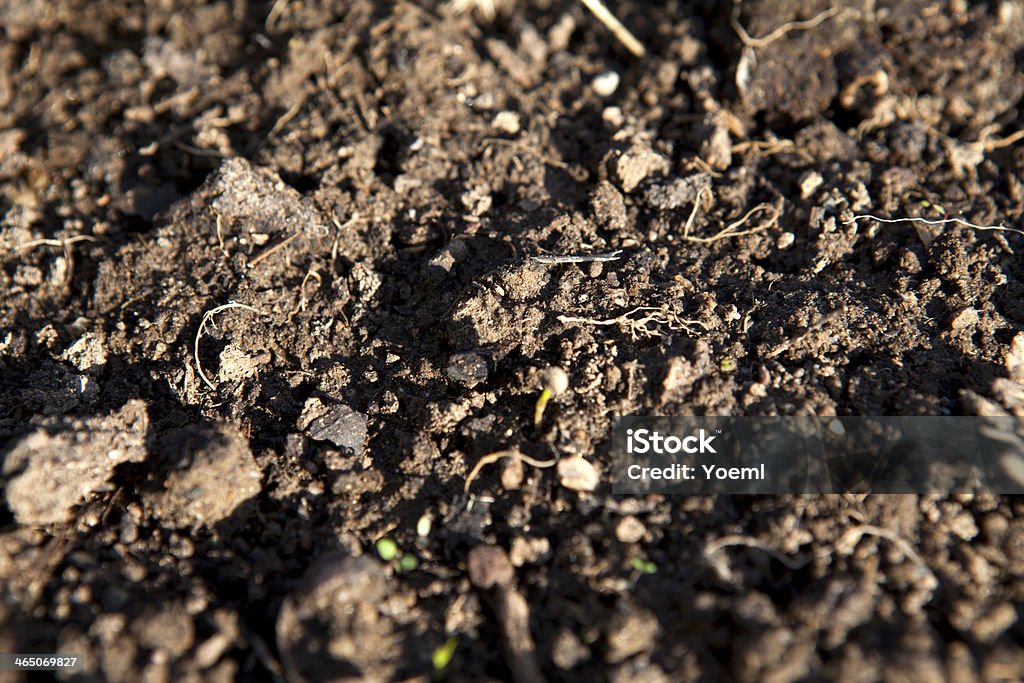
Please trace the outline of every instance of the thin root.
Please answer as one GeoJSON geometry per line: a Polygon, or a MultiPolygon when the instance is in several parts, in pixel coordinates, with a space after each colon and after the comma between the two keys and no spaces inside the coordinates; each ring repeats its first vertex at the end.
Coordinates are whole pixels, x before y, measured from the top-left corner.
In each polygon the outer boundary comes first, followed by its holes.
{"type": "Polygon", "coordinates": [[[601,326],[622,325],[628,329],[633,339],[640,337],[648,338],[662,335],[657,329],[653,329],[648,325],[666,325],[671,330],[677,331],[681,330],[689,334],[695,334],[694,326],[707,329],[705,324],[697,320],[683,320],[664,306],[660,307],[642,306],[633,309],[617,317],[603,320],[599,319],[560,315],[556,318],[561,322],[567,324],[574,323],[601,326]],[[639,313],[644,314],[637,318],[632,316],[639,313]]]}
{"type": "Polygon", "coordinates": [[[744,236],[758,233],[773,227],[781,214],[781,209],[768,203],[759,204],[748,211],[743,217],[727,226],[711,237],[705,238],[694,237],[689,234],[700,206],[700,196],[706,190],[710,195],[710,191],[705,187],[699,191],[693,209],[684,226],[682,238],[686,241],[702,244],[709,244],[726,238],[744,236]],[[740,230],[749,220],[758,211],[770,211],[771,215],[768,219],[756,227],[745,230],[740,230]]]}
{"type": "Polygon", "coordinates": [[[212,390],[216,391],[216,387],[205,374],[201,366],[199,354],[199,342],[206,329],[207,324],[210,323],[215,315],[225,310],[237,308],[247,310],[262,316],[260,311],[250,306],[232,301],[226,304],[219,306],[204,313],[197,331],[194,343],[194,357],[198,373],[201,378],[212,390]]]}
{"type": "Polygon", "coordinates": [[[65,239],[42,239],[30,241],[17,246],[18,250],[31,250],[38,246],[45,246],[60,247],[63,252],[67,267],[63,283],[64,287],[70,287],[73,279],[75,263],[74,258],[74,253],[71,245],[82,241],[95,242],[99,241],[91,235],[76,235],[65,239]]]}
{"type": "Polygon", "coordinates": [[[788,22],[780,26],[765,36],[756,38],[750,36],[741,24],[734,13],[729,21],[744,45],[755,48],[765,47],[783,37],[793,30],[805,30],[813,28],[830,18],[846,11],[842,8],[834,6],[823,11],[809,20],[788,22]]]}
{"type": "Polygon", "coordinates": [[[482,456],[471,471],[466,480],[464,487],[464,493],[468,493],[471,485],[483,467],[489,464],[496,462],[505,457],[509,457],[538,468],[546,468],[554,466],[557,462],[556,460],[544,461],[538,460],[524,454],[514,449],[509,449],[495,452],[482,456]]]}
{"type": "Polygon", "coordinates": [[[852,224],[861,219],[867,219],[874,220],[881,223],[888,223],[915,222],[930,225],[943,225],[951,223],[958,224],[973,229],[981,231],[1002,231],[1011,232],[1024,235],[1024,230],[1001,225],[988,225],[984,226],[971,223],[963,219],[954,217],[950,218],[932,220],[918,217],[907,217],[891,219],[882,218],[871,214],[861,214],[853,216],[849,221],[844,221],[844,225],[852,224]]]}
{"type": "Polygon", "coordinates": [[[709,187],[704,186],[699,189],[695,199],[693,208],[684,226],[683,235],[683,239],[689,239],[689,232],[692,227],[701,204],[701,200],[705,193],[707,193],[709,199],[713,200],[713,194],[709,187]]]}
{"type": "Polygon", "coordinates": [[[910,560],[916,564],[925,576],[929,577],[933,587],[938,583],[937,578],[927,564],[907,541],[893,532],[877,526],[866,524],[861,524],[846,531],[838,540],[835,545],[837,550],[842,553],[847,554],[852,551],[864,535],[874,535],[890,541],[910,560]]]}
{"type": "Polygon", "coordinates": [[[754,548],[767,553],[791,570],[800,569],[808,563],[810,559],[794,559],[780,552],[768,544],[753,537],[737,535],[727,535],[707,544],[704,550],[705,557],[712,561],[720,571],[725,567],[720,567],[717,561],[712,560],[713,555],[724,548],[732,546],[742,546],[754,548]]]}

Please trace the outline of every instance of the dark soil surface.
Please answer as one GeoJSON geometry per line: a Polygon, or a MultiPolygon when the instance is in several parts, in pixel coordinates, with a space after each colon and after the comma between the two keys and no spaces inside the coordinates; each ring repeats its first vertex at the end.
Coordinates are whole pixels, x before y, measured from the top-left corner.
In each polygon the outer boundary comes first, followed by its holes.
{"type": "Polygon", "coordinates": [[[613,497],[608,479],[610,427],[619,415],[1024,415],[1023,140],[1024,8],[1017,2],[916,1],[739,3],[610,1],[649,52],[635,59],[575,0],[514,2],[492,23],[435,2],[5,0],[0,7],[0,439],[6,505],[0,513],[0,652],[78,653],[85,667],[62,680],[579,680],[1021,680],[1024,664],[1024,502],[1011,496],[613,497]],[[580,468],[541,469],[510,459],[483,468],[465,494],[466,479],[482,455],[506,449],[580,468]],[[571,381],[534,426],[540,372],[563,366],[571,381]],[[619,252],[618,261],[550,265],[533,256],[619,252]],[[936,226],[853,217],[962,219],[936,226]],[[581,455],[603,475],[589,493],[586,471],[581,455]]]}

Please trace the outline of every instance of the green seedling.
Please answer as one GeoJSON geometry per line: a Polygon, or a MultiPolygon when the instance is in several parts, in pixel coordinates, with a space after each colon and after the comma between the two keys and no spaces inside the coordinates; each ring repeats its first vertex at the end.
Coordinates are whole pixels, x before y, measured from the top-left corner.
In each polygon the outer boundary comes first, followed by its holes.
{"type": "Polygon", "coordinates": [[[933,203],[927,200],[920,200],[920,204],[924,209],[933,208],[942,215],[947,213],[943,207],[939,204],[933,203]]]}
{"type": "Polygon", "coordinates": [[[542,391],[535,405],[534,418],[534,424],[539,427],[543,419],[543,414],[550,399],[563,393],[569,388],[569,379],[565,370],[556,366],[549,366],[541,374],[542,391]]]}
{"type": "Polygon", "coordinates": [[[396,565],[399,572],[406,572],[415,570],[419,566],[418,558],[413,554],[405,554],[393,539],[387,538],[381,538],[376,543],[376,549],[379,556],[383,561],[388,562],[397,561],[396,565]]]}
{"type": "Polygon", "coordinates": [[[737,367],[737,364],[735,360],[727,357],[722,359],[719,364],[720,370],[725,373],[731,373],[735,371],[737,367]]]}
{"type": "Polygon", "coordinates": [[[448,638],[444,644],[435,649],[432,655],[432,662],[435,673],[440,673],[444,671],[453,659],[458,643],[458,639],[453,636],[448,638]]]}
{"type": "Polygon", "coordinates": [[[658,569],[657,565],[653,562],[639,557],[633,557],[630,562],[631,567],[637,571],[647,574],[655,574],[658,569]]]}
{"type": "Polygon", "coordinates": [[[383,561],[388,562],[401,555],[401,552],[396,542],[389,538],[381,538],[376,543],[376,549],[379,556],[383,561]]]}

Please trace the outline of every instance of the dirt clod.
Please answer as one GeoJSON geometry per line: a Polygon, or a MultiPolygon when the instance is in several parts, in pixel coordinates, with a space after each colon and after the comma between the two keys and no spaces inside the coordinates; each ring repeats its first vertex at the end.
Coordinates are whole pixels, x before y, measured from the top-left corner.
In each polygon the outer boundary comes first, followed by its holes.
{"type": "Polygon", "coordinates": [[[467,562],[470,579],[474,586],[482,589],[501,588],[509,586],[514,578],[514,569],[505,552],[500,548],[492,546],[478,546],[469,553],[467,562]]]}
{"type": "Polygon", "coordinates": [[[208,526],[222,521],[235,512],[240,505],[260,492],[262,474],[251,453],[247,439],[231,425],[209,426],[196,426],[183,428],[166,436],[162,449],[163,459],[172,468],[163,483],[162,490],[149,497],[149,505],[154,515],[175,526],[208,526]]]}
{"type": "Polygon", "coordinates": [[[19,522],[26,525],[47,525],[65,521],[72,513],[73,507],[104,486],[118,464],[126,462],[139,462],[147,456],[145,441],[149,424],[146,403],[136,400],[128,403],[120,410],[108,416],[86,420],[48,420],[38,429],[18,440],[7,454],[3,464],[6,500],[19,522]]]}

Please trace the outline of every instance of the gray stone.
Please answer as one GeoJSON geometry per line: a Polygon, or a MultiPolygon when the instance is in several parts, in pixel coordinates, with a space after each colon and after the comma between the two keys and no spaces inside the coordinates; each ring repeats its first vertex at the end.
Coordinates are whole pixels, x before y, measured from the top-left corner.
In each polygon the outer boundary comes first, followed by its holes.
{"type": "Polygon", "coordinates": [[[360,455],[364,452],[368,431],[366,416],[343,404],[327,404],[316,398],[308,399],[297,425],[299,429],[304,431],[312,440],[329,442],[356,455],[360,455]]]}

